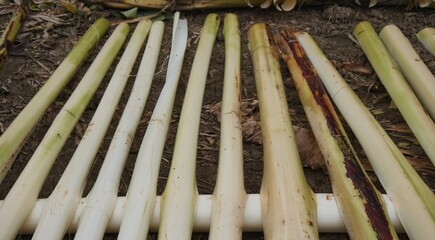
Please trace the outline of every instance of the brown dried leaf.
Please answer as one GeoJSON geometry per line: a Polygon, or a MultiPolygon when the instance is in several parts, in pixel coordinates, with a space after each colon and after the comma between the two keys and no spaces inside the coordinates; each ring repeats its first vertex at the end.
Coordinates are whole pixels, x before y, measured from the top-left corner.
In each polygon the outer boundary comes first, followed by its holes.
{"type": "Polygon", "coordinates": [[[339,66],[342,68],[348,71],[363,74],[368,75],[372,75],[374,71],[373,70],[372,68],[363,66],[363,65],[350,62],[344,62],[339,66]]]}
{"type": "Polygon", "coordinates": [[[259,114],[258,114],[251,117],[245,119],[242,123],[242,130],[244,139],[249,142],[260,144],[262,144],[261,127],[259,119],[259,114]]]}
{"type": "Polygon", "coordinates": [[[321,152],[314,135],[311,130],[304,128],[294,127],[295,134],[297,145],[299,152],[302,164],[304,167],[308,167],[315,170],[320,169],[326,170],[326,163],[321,152]]]}

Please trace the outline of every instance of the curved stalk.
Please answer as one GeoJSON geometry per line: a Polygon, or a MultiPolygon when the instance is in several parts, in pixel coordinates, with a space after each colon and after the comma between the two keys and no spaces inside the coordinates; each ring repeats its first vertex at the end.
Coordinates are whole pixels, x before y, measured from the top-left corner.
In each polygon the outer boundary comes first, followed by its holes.
{"type": "Polygon", "coordinates": [[[241,57],[241,43],[238,17],[234,14],[227,14],[224,23],[225,51],[225,64],[224,83],[222,100],[220,145],[219,156],[219,162],[216,186],[214,192],[213,208],[209,239],[241,239],[242,235],[243,217],[247,195],[244,187],[243,168],[243,147],[240,106],[240,101],[241,79],[240,75],[241,57]]]}
{"type": "Polygon", "coordinates": [[[192,231],[196,205],[198,194],[195,177],[197,145],[201,110],[203,97],[210,59],[219,26],[220,18],[217,14],[209,14],[206,18],[200,37],[200,39],[193,63],[188,83],[178,126],[173,156],[169,175],[165,189],[162,195],[162,216],[160,220],[158,239],[162,240],[167,239],[190,239],[192,231]]]}
{"type": "MultiPolygon", "coordinates": [[[[74,215],[75,210],[78,205],[84,189],[86,180],[93,162],[110,123],[130,74],[140,50],[146,37],[145,33],[139,33],[135,31],[118,64],[107,88],[93,117],[81,141],[56,187],[50,196],[45,210],[32,239],[61,239],[74,215]]],[[[140,27],[136,30],[143,30],[140,27]]]]}
{"type": "Polygon", "coordinates": [[[435,236],[435,197],[433,193],[420,177],[386,133],[328,59],[326,57],[311,37],[307,34],[298,36],[298,40],[303,47],[332,99],[349,125],[365,151],[372,166],[375,172],[391,200],[409,236],[414,239],[425,239],[429,236],[435,236]]]}
{"type": "MultiPolygon", "coordinates": [[[[166,78],[166,82],[163,88],[152,115],[139,151],[126,198],[125,208],[119,232],[118,239],[132,240],[146,239],[155,205],[160,162],[162,157],[164,146],[169,125],[177,87],[181,71],[187,42],[187,19],[178,20],[179,12],[175,17],[173,28],[175,31],[172,37],[172,44],[166,78]]],[[[161,23],[161,30],[163,35],[163,23],[161,23]]]]}
{"type": "Polygon", "coordinates": [[[57,156],[80,117],[99,85],[124,42],[128,34],[129,29],[128,25],[121,24],[115,31],[106,43],[88,70],[75,90],[57,116],[40,144],[6,197],[0,209],[0,239],[5,240],[14,238],[37,200],[38,195],[49,172],[57,156]]]}
{"type": "MultiPolygon", "coordinates": [[[[146,51],[143,56],[132,90],[118,125],[116,129],[95,183],[92,189],[86,199],[86,207],[79,224],[75,239],[102,239],[108,222],[113,211],[118,193],[119,184],[124,166],[126,160],[139,122],[148,96],[157,62],[161,39],[161,35],[153,36],[152,40],[147,43],[146,51]],[[148,47],[153,44],[157,45],[154,47],[148,47]]],[[[140,21],[137,26],[133,35],[135,43],[137,37],[140,43],[143,43],[150,29],[152,23],[149,19],[140,21]]]]}
{"type": "Polygon", "coordinates": [[[297,40],[297,36],[308,34],[300,32],[294,32],[290,30],[286,30],[276,35],[276,45],[280,48],[282,57],[287,64],[307,117],[321,151],[326,160],[326,164],[338,205],[349,234],[352,239],[399,239],[389,219],[381,195],[370,180],[363,168],[354,150],[326,92],[313,66],[297,40]]]}
{"type": "Polygon", "coordinates": [[[38,92],[20,113],[10,125],[6,131],[0,136],[0,184],[16,157],[24,141],[33,129],[48,107],[56,98],[75,74],[79,67],[89,54],[95,45],[104,35],[110,26],[110,22],[103,18],[96,20],[96,21],[70,52],[38,92]]]}
{"type": "Polygon", "coordinates": [[[261,198],[265,239],[318,239],[316,219],[316,204],[314,195],[305,178],[296,145],[290,117],[288,113],[288,107],[278,61],[273,55],[269,41],[265,24],[260,23],[252,26],[249,30],[249,44],[254,70],[259,101],[262,134],[263,138],[264,160],[264,168],[263,179],[260,193],[261,198]]]}

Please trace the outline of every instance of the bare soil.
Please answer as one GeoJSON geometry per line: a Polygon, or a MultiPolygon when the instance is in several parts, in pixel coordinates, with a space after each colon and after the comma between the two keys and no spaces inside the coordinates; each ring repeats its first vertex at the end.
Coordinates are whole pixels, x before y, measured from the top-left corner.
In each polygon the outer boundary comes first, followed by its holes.
{"type": "MultiPolygon", "coordinates": [[[[365,9],[357,7],[327,6],[315,8],[304,8],[289,12],[280,12],[273,10],[245,9],[215,11],[223,17],[226,12],[239,14],[243,39],[242,66],[242,97],[249,107],[249,116],[257,114],[259,110],[255,103],[257,98],[252,65],[248,49],[247,31],[252,24],[265,21],[275,31],[288,25],[309,32],[373,114],[420,173],[424,181],[434,190],[435,184],[433,167],[377,77],[361,49],[352,37],[352,32],[356,24],[364,20],[370,21],[378,32],[386,24],[396,24],[410,40],[431,71],[435,72],[435,59],[418,41],[415,34],[426,26],[435,27],[435,11],[419,9],[408,11],[402,7],[365,9]],[[357,70],[348,66],[357,66],[357,70]]],[[[27,18],[26,23],[17,39],[6,64],[0,72],[0,135],[4,131],[44,83],[74,45],[96,18],[103,16],[115,19],[114,10],[87,8],[75,15],[54,3],[36,5],[27,18]]],[[[224,43],[221,29],[215,45],[209,70],[201,120],[197,162],[197,181],[199,194],[212,194],[217,174],[220,124],[218,118],[210,108],[221,101],[222,95],[224,63],[224,43]]],[[[7,176],[0,186],[0,199],[4,199],[47,131],[50,125],[86,71],[102,44],[100,43],[70,83],[50,107],[26,142],[7,176]]],[[[190,70],[196,50],[199,34],[205,17],[210,11],[183,12],[189,23],[189,41],[164,154],[159,177],[158,194],[162,194],[168,174],[178,122],[190,70]]],[[[164,83],[170,47],[172,22],[168,19],[159,61],[151,91],[123,173],[119,191],[120,197],[126,194],[137,154],[153,108],[164,83]]],[[[70,137],[54,165],[40,194],[40,198],[47,198],[56,185],[76,148],[103,94],[116,64],[113,65],[70,137]]],[[[252,134],[246,134],[244,144],[244,155],[245,185],[248,193],[258,193],[261,185],[263,163],[261,142],[252,137],[258,130],[257,126],[252,134]]],[[[115,129],[124,108],[134,80],[134,73],[130,79],[114,118],[88,178],[84,196],[88,193],[94,183],[115,129]]],[[[287,69],[283,65],[282,70],[293,125],[302,128],[310,128],[287,69]]],[[[310,185],[316,193],[331,193],[332,189],[327,171],[306,162],[304,170],[310,185]]],[[[305,148],[301,153],[303,159],[313,158],[318,162],[323,161],[318,153],[310,157],[311,148],[318,148],[311,138],[299,139],[299,145],[305,148]]],[[[10,6],[0,6],[0,29],[4,29],[11,16],[9,12],[10,6]]],[[[370,168],[363,150],[344,122],[361,160],[370,168]]],[[[348,234],[321,234],[321,239],[348,239],[348,234]]],[[[263,233],[244,233],[244,239],[263,239],[263,233]]],[[[369,171],[371,178],[379,189],[384,192],[374,173],[369,171]]],[[[192,239],[207,239],[208,233],[195,233],[192,239]]],[[[106,239],[114,239],[116,235],[106,235],[106,239]]],[[[20,236],[16,239],[29,239],[31,236],[20,236]]],[[[73,238],[73,234],[66,234],[65,239],[73,238]]],[[[156,235],[152,233],[148,238],[155,239],[156,235]]],[[[139,65],[138,60],[133,74],[139,65]]],[[[408,239],[404,233],[401,238],[408,239]]]]}

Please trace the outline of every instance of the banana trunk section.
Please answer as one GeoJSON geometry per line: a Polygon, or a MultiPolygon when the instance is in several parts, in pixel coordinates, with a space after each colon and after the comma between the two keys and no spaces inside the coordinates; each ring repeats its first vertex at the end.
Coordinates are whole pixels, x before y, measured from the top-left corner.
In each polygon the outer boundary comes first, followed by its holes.
{"type": "Polygon", "coordinates": [[[331,178],[334,193],[341,213],[347,229],[352,239],[398,239],[393,227],[389,220],[384,203],[380,194],[369,179],[358,158],[325,90],[314,68],[303,49],[297,41],[296,35],[301,33],[286,30],[274,35],[275,44],[280,50],[281,55],[291,72],[292,78],[314,134],[326,161],[329,174],[331,178]]]}
{"type": "Polygon", "coordinates": [[[252,26],[249,31],[249,46],[253,64],[259,101],[262,135],[263,139],[264,171],[262,184],[260,192],[264,234],[266,239],[286,239],[290,240],[311,239],[318,239],[316,211],[316,203],[313,192],[309,186],[304,175],[297,148],[288,109],[287,101],[277,58],[273,57],[265,23],[260,23],[252,26]]]}

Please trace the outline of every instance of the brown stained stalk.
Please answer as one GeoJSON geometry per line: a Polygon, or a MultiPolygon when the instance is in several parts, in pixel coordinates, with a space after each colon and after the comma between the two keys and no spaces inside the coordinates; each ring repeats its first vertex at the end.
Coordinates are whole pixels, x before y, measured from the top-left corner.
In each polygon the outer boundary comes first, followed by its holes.
{"type": "MultiPolygon", "coordinates": [[[[337,196],[343,196],[342,200],[338,200],[338,204],[352,205],[349,201],[362,201],[365,213],[363,213],[370,223],[368,229],[374,232],[377,239],[397,239],[397,236],[393,229],[386,213],[379,193],[369,179],[357,157],[356,153],[352,147],[343,127],[321,82],[313,66],[307,56],[304,50],[299,44],[296,38],[294,30],[286,30],[274,36],[275,47],[279,48],[282,57],[288,66],[300,98],[303,104],[309,120],[321,148],[322,152],[325,156],[332,180],[334,189],[337,196]],[[341,152],[339,161],[333,159],[330,150],[325,148],[332,145],[337,147],[341,152]],[[316,128],[321,129],[321,127],[316,127],[313,125],[322,125],[321,121],[316,113],[317,109],[321,109],[320,117],[326,121],[326,126],[323,130],[329,131],[329,133],[316,131],[316,128]],[[345,182],[350,180],[353,185],[353,189],[348,190],[345,186],[345,182]],[[344,177],[337,176],[340,172],[340,167],[343,171],[344,177]],[[356,191],[359,196],[356,199],[351,193],[356,191]],[[332,143],[327,141],[332,138],[332,143]],[[321,143],[321,139],[326,142],[321,143]],[[351,197],[346,199],[346,195],[351,197]],[[327,146],[322,148],[322,145],[327,146]]],[[[364,228],[364,220],[360,226],[354,223],[346,223],[346,219],[353,221],[351,216],[354,215],[354,219],[358,222],[358,217],[356,212],[351,212],[349,206],[341,206],[341,211],[345,213],[344,219],[347,227],[351,226],[349,230],[349,234],[357,238],[361,238],[359,231],[370,234],[366,229],[362,230],[357,227],[364,228]]]]}
{"type": "Polygon", "coordinates": [[[0,71],[4,65],[9,54],[9,51],[12,46],[15,39],[20,29],[25,17],[25,12],[23,8],[18,6],[10,22],[4,31],[0,39],[0,71]]]}
{"type": "Polygon", "coordinates": [[[265,239],[286,239],[290,240],[311,239],[319,239],[317,228],[316,200],[313,192],[305,178],[297,149],[290,116],[288,112],[288,105],[279,65],[278,56],[273,55],[265,23],[257,23],[250,27],[248,34],[249,45],[253,66],[258,97],[263,141],[263,158],[264,163],[263,178],[260,193],[263,228],[265,239]]]}

